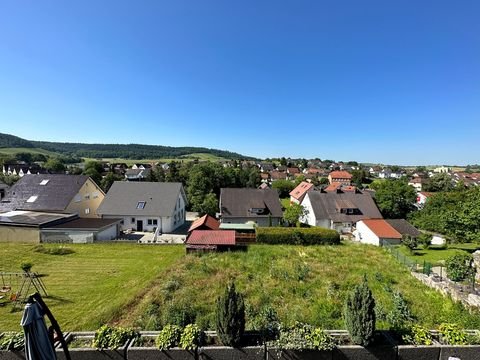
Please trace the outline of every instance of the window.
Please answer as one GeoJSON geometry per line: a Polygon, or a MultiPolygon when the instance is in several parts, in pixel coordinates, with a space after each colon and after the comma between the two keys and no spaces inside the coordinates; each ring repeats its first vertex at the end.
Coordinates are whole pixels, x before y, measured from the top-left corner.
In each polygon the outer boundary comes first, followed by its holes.
{"type": "Polygon", "coordinates": [[[84,198],[86,199],[84,200],[89,200],[90,198],[90,194],[85,194],[84,198]]]}
{"type": "Polygon", "coordinates": [[[88,208],[85,209],[85,214],[89,214],[90,213],[90,209],[88,208]]]}
{"type": "Polygon", "coordinates": [[[121,220],[120,223],[122,225],[124,225],[124,220],[121,220]]]}
{"type": "Polygon", "coordinates": [[[41,181],[40,184],[40,185],[44,186],[45,184],[46,186],[49,181],[49,179],[45,179],[41,181]]]}
{"type": "Polygon", "coordinates": [[[153,222],[152,219],[148,219],[147,222],[148,225],[152,225],[153,222]]]}
{"type": "Polygon", "coordinates": [[[153,219],[153,225],[158,225],[158,220],[157,219],[153,219]]]}
{"type": "Polygon", "coordinates": [[[144,201],[139,201],[137,204],[136,208],[139,209],[144,209],[146,202],[144,201]]]}
{"type": "Polygon", "coordinates": [[[133,216],[131,219],[131,223],[135,223],[135,219],[133,216]]]}
{"type": "Polygon", "coordinates": [[[35,202],[37,200],[38,196],[30,196],[27,200],[26,202],[31,203],[35,202]]]}
{"type": "Polygon", "coordinates": [[[99,197],[99,193],[100,192],[96,191],[94,192],[93,193],[93,198],[95,199],[99,197]]]}

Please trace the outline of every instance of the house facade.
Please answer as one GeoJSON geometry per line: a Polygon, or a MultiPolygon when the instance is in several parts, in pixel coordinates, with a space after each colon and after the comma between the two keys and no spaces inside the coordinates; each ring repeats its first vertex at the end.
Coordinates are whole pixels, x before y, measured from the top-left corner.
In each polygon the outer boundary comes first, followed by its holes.
{"type": "Polygon", "coordinates": [[[187,204],[185,192],[181,183],[143,182],[114,182],[98,210],[102,218],[108,219],[121,218],[120,226],[122,231],[130,230],[144,232],[170,233],[185,223],[185,219],[186,213],[185,208],[187,204]]]}
{"type": "Polygon", "coordinates": [[[382,246],[384,242],[388,242],[390,244],[397,244],[401,243],[402,235],[389,224],[386,220],[380,219],[366,219],[357,222],[356,229],[354,232],[356,242],[357,241],[365,244],[369,244],[377,246],[382,246]]]}
{"type": "Polygon", "coordinates": [[[328,178],[330,184],[335,183],[340,183],[345,185],[349,185],[351,184],[352,176],[349,172],[345,171],[333,171],[329,173],[328,178]]]}
{"type": "Polygon", "coordinates": [[[348,192],[344,193],[332,192],[324,192],[312,190],[307,193],[301,204],[304,206],[308,214],[299,220],[311,226],[317,226],[335,230],[340,233],[351,233],[354,229],[355,224],[359,221],[365,219],[381,219],[382,216],[370,194],[359,192],[348,192]]]}

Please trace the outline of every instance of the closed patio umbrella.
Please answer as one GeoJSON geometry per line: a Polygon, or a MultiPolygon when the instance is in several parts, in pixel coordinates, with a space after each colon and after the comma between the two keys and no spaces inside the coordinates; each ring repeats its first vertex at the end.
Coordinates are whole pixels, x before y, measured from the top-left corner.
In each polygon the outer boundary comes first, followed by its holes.
{"type": "Polygon", "coordinates": [[[20,325],[23,327],[25,336],[25,352],[26,360],[56,360],[56,354],[51,340],[48,331],[44,318],[45,312],[38,302],[30,302],[25,305],[23,316],[20,325]]]}

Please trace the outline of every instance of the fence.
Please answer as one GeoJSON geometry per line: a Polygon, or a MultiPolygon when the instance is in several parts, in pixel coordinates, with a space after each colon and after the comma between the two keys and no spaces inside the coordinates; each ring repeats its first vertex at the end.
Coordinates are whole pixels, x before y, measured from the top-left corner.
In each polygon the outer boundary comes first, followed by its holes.
{"type": "Polygon", "coordinates": [[[429,262],[425,261],[421,262],[418,262],[407,256],[402,253],[398,248],[398,246],[395,246],[386,241],[383,241],[383,247],[392,254],[395,259],[399,262],[407,267],[411,271],[422,273],[429,276],[432,272],[433,264],[429,262]]]}

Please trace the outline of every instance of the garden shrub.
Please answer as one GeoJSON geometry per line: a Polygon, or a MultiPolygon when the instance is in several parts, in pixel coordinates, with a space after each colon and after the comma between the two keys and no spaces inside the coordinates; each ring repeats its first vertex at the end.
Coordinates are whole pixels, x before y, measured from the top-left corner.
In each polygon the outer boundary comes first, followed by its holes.
{"type": "Polygon", "coordinates": [[[269,343],[269,346],[277,348],[281,350],[332,350],[335,346],[334,339],[320,328],[315,328],[310,325],[298,322],[291,326],[280,325],[279,338],[275,341],[269,343]]]}
{"type": "Polygon", "coordinates": [[[164,309],[162,320],[163,325],[171,324],[179,326],[183,328],[188,324],[195,323],[196,319],[196,314],[194,310],[190,305],[182,303],[170,302],[164,309]]]}
{"type": "Polygon", "coordinates": [[[367,346],[371,344],[373,340],[375,329],[375,323],[376,319],[375,314],[375,301],[371,291],[368,286],[366,278],[364,278],[361,284],[356,285],[353,291],[347,297],[344,308],[344,316],[345,324],[353,343],[358,345],[367,346]]]}
{"type": "Polygon", "coordinates": [[[444,323],[439,326],[440,340],[444,343],[448,345],[466,345],[468,342],[468,338],[466,333],[462,330],[458,324],[448,323],[444,323]]]}
{"type": "Polygon", "coordinates": [[[52,255],[66,255],[71,254],[76,252],[72,249],[65,246],[61,246],[51,247],[48,248],[42,245],[38,245],[34,247],[33,251],[35,252],[52,255]]]}
{"type": "Polygon", "coordinates": [[[449,257],[446,261],[446,269],[448,278],[453,281],[461,281],[466,279],[474,274],[475,269],[471,267],[471,263],[473,259],[472,255],[467,253],[459,253],[449,257]]]}
{"type": "Polygon", "coordinates": [[[258,243],[273,244],[307,245],[325,245],[340,244],[340,235],[334,230],[316,227],[308,228],[294,228],[274,227],[270,228],[264,227],[260,227],[256,229],[256,238],[258,243]]]}
{"type": "Polygon", "coordinates": [[[202,342],[203,334],[202,330],[195,324],[188,324],[183,330],[181,334],[179,344],[182,349],[189,350],[194,350],[200,346],[202,342]]]}
{"type": "Polygon", "coordinates": [[[131,328],[113,327],[108,325],[104,325],[95,332],[93,343],[93,346],[99,349],[116,349],[124,345],[128,340],[137,338],[141,335],[138,332],[131,328]]]}
{"type": "Polygon", "coordinates": [[[181,328],[176,325],[172,325],[168,324],[161,330],[156,339],[155,342],[157,346],[160,350],[167,350],[174,347],[178,345],[182,332],[181,328]]]}
{"type": "Polygon", "coordinates": [[[245,329],[245,309],[243,297],[240,293],[236,292],[234,282],[227,286],[227,287],[223,296],[218,297],[216,304],[216,328],[217,334],[223,345],[230,346],[239,346],[245,329]]]}
{"type": "Polygon", "coordinates": [[[407,344],[412,345],[432,345],[433,341],[432,336],[428,329],[414,323],[407,332],[407,333],[402,336],[403,341],[407,344]]]}
{"type": "Polygon", "coordinates": [[[398,291],[393,291],[392,293],[393,305],[393,309],[387,314],[386,319],[391,325],[393,329],[402,329],[406,327],[413,319],[413,317],[410,311],[408,304],[401,293],[398,291]]]}

